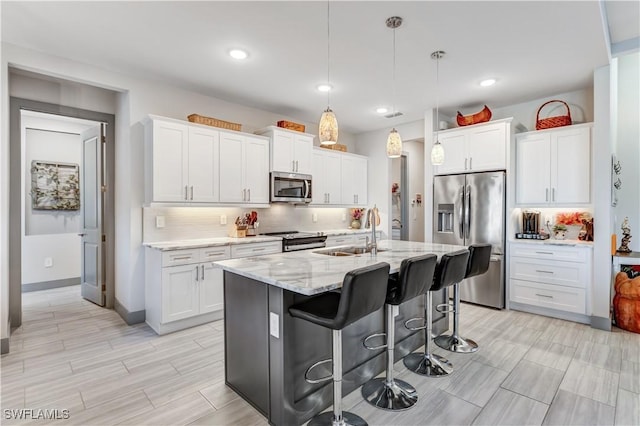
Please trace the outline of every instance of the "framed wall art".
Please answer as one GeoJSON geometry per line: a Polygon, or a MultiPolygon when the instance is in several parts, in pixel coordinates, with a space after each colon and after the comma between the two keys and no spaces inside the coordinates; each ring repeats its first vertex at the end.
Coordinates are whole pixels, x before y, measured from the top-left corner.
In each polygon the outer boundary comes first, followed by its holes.
{"type": "Polygon", "coordinates": [[[33,160],[31,164],[31,174],[32,184],[31,189],[32,205],[32,209],[37,210],[80,210],[79,175],[79,165],[71,163],[55,163],[37,160],[33,160]]]}

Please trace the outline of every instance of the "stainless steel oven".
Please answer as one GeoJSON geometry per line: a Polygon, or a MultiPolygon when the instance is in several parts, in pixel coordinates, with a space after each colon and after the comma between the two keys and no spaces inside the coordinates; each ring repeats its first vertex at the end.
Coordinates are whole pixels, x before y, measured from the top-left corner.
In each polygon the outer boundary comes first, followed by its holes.
{"type": "Polygon", "coordinates": [[[300,204],[305,203],[310,203],[312,200],[312,175],[281,172],[271,172],[270,177],[270,202],[283,202],[300,204]]]}

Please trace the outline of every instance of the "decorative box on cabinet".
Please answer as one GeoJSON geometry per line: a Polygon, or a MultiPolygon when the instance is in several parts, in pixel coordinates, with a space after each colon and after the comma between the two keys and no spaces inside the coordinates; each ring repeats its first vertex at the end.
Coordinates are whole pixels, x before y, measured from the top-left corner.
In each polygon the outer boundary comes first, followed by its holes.
{"type": "Polygon", "coordinates": [[[233,132],[220,131],[220,201],[224,203],[245,204],[269,204],[269,142],[268,138],[233,132]]]}
{"type": "Polygon", "coordinates": [[[532,242],[526,243],[510,243],[510,258],[509,262],[510,308],[585,323],[589,323],[592,253],[592,246],[563,246],[532,242]]]}
{"type": "Polygon", "coordinates": [[[275,126],[270,126],[266,128],[256,131],[255,134],[266,136],[270,138],[270,171],[291,172],[305,174],[312,174],[312,169],[313,135],[290,130],[283,129],[275,126]]]}
{"type": "Polygon", "coordinates": [[[145,195],[147,202],[165,203],[214,203],[219,201],[218,186],[219,131],[202,126],[191,125],[185,122],[150,115],[145,122],[145,168],[146,180],[145,195]]]}
{"type": "Polygon", "coordinates": [[[507,163],[507,149],[511,135],[511,124],[512,118],[509,118],[490,122],[446,130],[438,132],[438,139],[443,146],[445,153],[445,159],[442,165],[434,166],[434,175],[440,175],[497,170],[505,170],[507,163]]]}
{"type": "Polygon", "coordinates": [[[554,205],[587,204],[591,201],[591,123],[517,134],[516,139],[516,205],[554,205]]]}
{"type": "Polygon", "coordinates": [[[217,246],[204,248],[163,251],[151,248],[146,248],[145,261],[145,304],[146,322],[157,334],[164,334],[223,318],[223,277],[222,270],[213,266],[213,261],[230,259],[230,246],[217,246]]]}

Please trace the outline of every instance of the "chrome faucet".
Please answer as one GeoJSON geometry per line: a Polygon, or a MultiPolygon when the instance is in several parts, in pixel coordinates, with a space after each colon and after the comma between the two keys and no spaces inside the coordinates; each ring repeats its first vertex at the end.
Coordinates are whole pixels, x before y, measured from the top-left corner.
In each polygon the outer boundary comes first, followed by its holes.
{"type": "Polygon", "coordinates": [[[373,255],[377,255],[377,246],[376,229],[376,225],[380,225],[380,218],[376,204],[374,207],[368,210],[367,215],[366,228],[371,227],[372,231],[371,238],[371,242],[367,235],[366,242],[366,247],[367,251],[370,251],[373,255]]]}

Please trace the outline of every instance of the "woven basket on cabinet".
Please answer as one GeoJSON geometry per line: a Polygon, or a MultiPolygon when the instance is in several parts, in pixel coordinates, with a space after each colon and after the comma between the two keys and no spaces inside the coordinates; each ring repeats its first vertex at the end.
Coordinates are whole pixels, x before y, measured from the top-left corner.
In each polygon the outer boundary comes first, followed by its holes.
{"type": "Polygon", "coordinates": [[[572,124],[570,109],[567,103],[563,101],[559,100],[551,100],[541,105],[537,112],[536,119],[536,130],[540,130],[545,129],[570,125],[572,124]],[[556,102],[563,103],[567,110],[567,115],[555,116],[542,119],[539,118],[540,112],[545,105],[556,102]]]}

